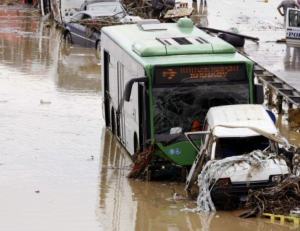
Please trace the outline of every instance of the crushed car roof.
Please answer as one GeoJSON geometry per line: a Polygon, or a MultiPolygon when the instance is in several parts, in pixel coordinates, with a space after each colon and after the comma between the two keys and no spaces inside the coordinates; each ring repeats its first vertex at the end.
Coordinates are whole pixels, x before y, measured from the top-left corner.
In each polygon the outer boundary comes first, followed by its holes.
{"type": "Polygon", "coordinates": [[[208,123],[213,130],[213,134],[218,137],[242,137],[255,136],[260,135],[254,129],[270,134],[276,134],[278,133],[275,125],[265,108],[261,105],[230,105],[228,106],[222,106],[214,107],[210,108],[207,114],[207,119],[208,123]],[[235,128],[237,127],[243,127],[241,128],[235,128]]]}

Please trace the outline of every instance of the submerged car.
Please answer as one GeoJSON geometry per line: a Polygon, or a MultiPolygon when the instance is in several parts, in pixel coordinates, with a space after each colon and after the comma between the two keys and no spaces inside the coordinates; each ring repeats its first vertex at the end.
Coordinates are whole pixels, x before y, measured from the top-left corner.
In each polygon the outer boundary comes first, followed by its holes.
{"type": "Polygon", "coordinates": [[[120,2],[97,2],[86,5],[84,11],[80,11],[73,15],[69,22],[66,22],[64,26],[64,39],[70,43],[72,43],[87,47],[100,48],[100,33],[101,35],[99,24],[101,20],[104,22],[125,23],[132,23],[139,20],[139,17],[130,16],[123,7],[120,2]]]}
{"type": "MultiPolygon", "coordinates": [[[[187,178],[186,190],[190,190],[198,175],[204,168],[205,163],[212,161],[215,163],[224,163],[226,158],[236,159],[237,161],[225,170],[219,173],[217,179],[212,179],[214,183],[212,190],[212,198],[224,198],[228,199],[228,195],[240,199],[246,195],[249,189],[254,189],[272,186],[285,178],[290,172],[285,160],[279,157],[279,147],[286,144],[285,139],[281,138],[272,119],[269,114],[262,105],[231,105],[214,107],[209,109],[204,126],[206,131],[192,132],[186,133],[186,136],[199,151],[196,159],[187,178]],[[241,161],[254,152],[259,153],[262,165],[260,167],[250,164],[246,161],[241,161]],[[191,138],[196,135],[202,139],[200,146],[191,138]]],[[[220,199],[224,202],[226,200],[220,199]]]]}

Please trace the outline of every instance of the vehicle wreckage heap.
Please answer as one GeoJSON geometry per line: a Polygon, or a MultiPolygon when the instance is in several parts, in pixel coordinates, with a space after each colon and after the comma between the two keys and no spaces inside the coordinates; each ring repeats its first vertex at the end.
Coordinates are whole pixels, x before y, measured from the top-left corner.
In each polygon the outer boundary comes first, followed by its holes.
{"type": "MultiPolygon", "coordinates": [[[[259,216],[266,212],[270,213],[288,215],[293,211],[300,207],[300,196],[299,159],[295,154],[291,160],[293,160],[289,167],[293,170],[293,175],[285,179],[274,186],[257,190],[250,190],[246,204],[246,208],[250,210],[243,214],[242,217],[259,216]]],[[[198,176],[198,183],[200,191],[198,198],[198,207],[193,211],[202,211],[207,212],[216,210],[215,206],[210,195],[211,190],[220,172],[224,172],[227,168],[239,162],[244,161],[254,166],[260,167],[264,158],[273,158],[272,154],[268,153],[262,153],[255,151],[238,158],[233,158],[225,159],[220,162],[207,162],[202,171],[198,176]]],[[[272,108],[275,108],[278,114],[286,113],[291,114],[299,108],[299,100],[300,96],[298,91],[275,76],[256,63],[255,66],[254,74],[258,81],[265,88],[264,91],[265,104],[272,108]]],[[[146,19],[161,15],[156,18],[166,14],[167,10],[173,9],[172,1],[166,1],[162,3],[157,1],[157,5],[153,5],[153,1],[148,0],[142,1],[141,0],[129,1],[124,0],[122,3],[127,11],[131,14],[146,19]]],[[[135,154],[136,160],[129,177],[136,178],[143,176],[147,178],[147,168],[153,157],[151,155],[155,147],[151,146],[142,153],[135,154]]],[[[99,30],[105,26],[122,24],[117,20],[108,16],[107,18],[88,20],[83,20],[79,23],[86,25],[92,29],[99,30]]],[[[294,150],[293,153],[299,152],[294,150]]]]}
{"type": "MultiPolygon", "coordinates": [[[[140,0],[129,1],[127,0],[122,0],[122,4],[126,11],[132,15],[141,17],[143,19],[159,18],[162,21],[166,21],[183,17],[192,15],[192,9],[182,8],[176,10],[176,14],[173,14],[172,10],[175,6],[175,1],[172,0],[168,1],[162,1],[140,0]]],[[[89,27],[93,30],[97,30],[100,31],[102,27],[107,26],[119,25],[122,24],[119,20],[113,17],[102,17],[102,18],[82,20],[79,21],[79,23],[89,27]]]]}

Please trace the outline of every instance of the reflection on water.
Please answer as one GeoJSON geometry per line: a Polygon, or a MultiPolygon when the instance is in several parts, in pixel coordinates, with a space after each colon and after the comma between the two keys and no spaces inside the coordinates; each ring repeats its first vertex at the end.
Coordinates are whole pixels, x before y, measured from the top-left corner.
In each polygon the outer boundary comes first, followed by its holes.
{"type": "Polygon", "coordinates": [[[79,47],[70,47],[66,48],[62,39],[61,40],[58,61],[58,65],[57,69],[58,75],[57,83],[58,87],[68,90],[92,90],[96,92],[100,92],[101,88],[100,74],[99,61],[96,57],[94,52],[91,52],[91,49],[87,49],[79,47]]]}
{"type": "Polygon", "coordinates": [[[291,47],[287,46],[286,49],[286,54],[284,60],[284,66],[286,71],[296,71],[300,73],[300,48],[298,47],[291,47]]]}
{"type": "Polygon", "coordinates": [[[125,150],[121,148],[120,144],[116,140],[109,132],[104,132],[103,139],[103,151],[101,157],[99,188],[99,207],[97,210],[97,215],[100,223],[104,224],[106,230],[127,230],[125,228],[132,229],[135,225],[137,204],[132,201],[133,192],[128,182],[127,176],[131,161],[125,150]]]}
{"type": "Polygon", "coordinates": [[[8,13],[0,9],[0,16],[4,17],[8,20],[0,20],[0,61],[7,66],[28,76],[41,78],[54,77],[58,88],[65,90],[75,90],[99,92],[101,88],[100,81],[100,70],[99,61],[95,56],[94,50],[77,47],[65,46],[60,31],[56,29],[55,25],[48,22],[43,22],[36,16],[32,16],[30,8],[26,10],[21,8],[16,10],[11,9],[8,13]],[[24,22],[24,14],[25,18],[26,22],[24,22]]]}
{"type": "Polygon", "coordinates": [[[205,27],[208,27],[208,5],[206,0],[199,0],[194,2],[193,1],[193,5],[194,11],[192,17],[191,17],[195,24],[205,27]]]}
{"type": "MultiPolygon", "coordinates": [[[[100,92],[100,68],[96,59],[80,57],[80,65],[75,66],[69,57],[78,51],[68,54],[61,54],[60,31],[48,22],[43,22],[32,13],[30,9],[22,6],[8,9],[0,6],[0,15],[6,15],[5,19],[1,18],[0,23],[0,155],[0,230],[10,231],[21,230],[39,231],[68,230],[76,231],[89,230],[102,231],[101,224],[95,214],[95,207],[97,203],[97,190],[99,170],[99,160],[101,132],[103,122],[101,115],[100,92]]],[[[82,54],[92,56],[94,49],[89,51],[84,50],[82,54]]]]}

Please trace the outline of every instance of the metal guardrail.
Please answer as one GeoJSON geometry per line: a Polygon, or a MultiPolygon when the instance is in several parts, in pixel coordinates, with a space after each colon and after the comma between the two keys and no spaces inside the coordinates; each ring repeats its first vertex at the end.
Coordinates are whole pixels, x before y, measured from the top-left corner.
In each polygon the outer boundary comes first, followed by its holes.
{"type": "Polygon", "coordinates": [[[283,104],[286,102],[288,109],[293,109],[300,108],[300,92],[295,88],[261,66],[255,62],[254,71],[254,76],[257,78],[258,82],[264,86],[264,93],[267,105],[273,107],[271,106],[276,106],[278,113],[282,113],[283,104]]]}

